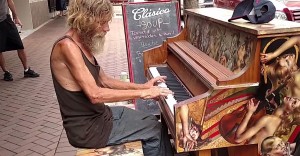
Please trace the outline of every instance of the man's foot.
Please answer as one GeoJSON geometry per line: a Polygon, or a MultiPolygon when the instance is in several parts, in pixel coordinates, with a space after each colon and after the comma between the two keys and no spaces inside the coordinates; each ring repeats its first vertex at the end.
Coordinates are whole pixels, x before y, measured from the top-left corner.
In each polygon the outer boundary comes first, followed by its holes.
{"type": "Polygon", "coordinates": [[[13,77],[11,73],[7,71],[5,71],[4,76],[4,80],[7,81],[13,81],[13,77]]]}
{"type": "Polygon", "coordinates": [[[24,70],[24,77],[30,77],[34,78],[35,77],[39,77],[39,74],[35,72],[35,71],[30,69],[29,67],[28,70],[25,72],[24,70]]]}

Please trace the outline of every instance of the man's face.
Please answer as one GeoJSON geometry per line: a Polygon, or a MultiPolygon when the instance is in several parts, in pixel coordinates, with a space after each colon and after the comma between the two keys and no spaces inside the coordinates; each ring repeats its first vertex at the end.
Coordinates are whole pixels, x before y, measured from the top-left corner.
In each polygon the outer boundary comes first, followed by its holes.
{"type": "Polygon", "coordinates": [[[104,47],[105,37],[106,33],[110,30],[109,26],[109,22],[108,21],[106,22],[95,22],[95,24],[94,24],[91,32],[89,32],[81,34],[81,38],[84,44],[90,51],[93,55],[96,55],[102,52],[104,47]]]}
{"type": "Polygon", "coordinates": [[[105,36],[109,30],[110,30],[108,21],[106,22],[101,22],[103,23],[97,22],[96,21],[97,26],[96,26],[94,34],[92,38],[91,52],[95,55],[99,54],[103,51],[105,40],[105,36]]]}

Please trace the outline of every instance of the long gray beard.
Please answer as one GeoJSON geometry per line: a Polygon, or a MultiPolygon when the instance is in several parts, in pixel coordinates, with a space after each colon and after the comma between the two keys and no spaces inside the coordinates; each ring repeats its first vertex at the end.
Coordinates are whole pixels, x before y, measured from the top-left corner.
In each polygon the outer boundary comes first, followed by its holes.
{"type": "Polygon", "coordinates": [[[105,38],[105,34],[97,34],[92,36],[88,35],[82,35],[81,38],[82,41],[84,46],[95,56],[96,55],[98,55],[103,52],[104,48],[105,38]]]}
{"type": "Polygon", "coordinates": [[[104,49],[105,37],[106,36],[101,37],[103,36],[94,36],[92,39],[92,43],[90,48],[93,55],[98,55],[102,53],[104,49]]]}

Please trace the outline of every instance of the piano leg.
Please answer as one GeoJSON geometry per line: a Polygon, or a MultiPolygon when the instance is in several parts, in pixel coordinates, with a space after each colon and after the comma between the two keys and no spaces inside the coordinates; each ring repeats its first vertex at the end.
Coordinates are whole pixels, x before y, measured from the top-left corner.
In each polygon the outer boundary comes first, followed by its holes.
{"type": "Polygon", "coordinates": [[[219,149],[211,149],[198,151],[192,152],[194,153],[190,152],[192,156],[258,156],[258,149],[256,144],[252,145],[236,146],[219,149]]]}
{"type": "Polygon", "coordinates": [[[251,145],[237,146],[232,147],[228,147],[228,152],[229,156],[256,156],[258,155],[258,151],[257,144],[255,144],[251,145]]]}
{"type": "Polygon", "coordinates": [[[209,149],[207,150],[195,151],[193,155],[196,156],[212,156],[212,150],[209,149]]]}

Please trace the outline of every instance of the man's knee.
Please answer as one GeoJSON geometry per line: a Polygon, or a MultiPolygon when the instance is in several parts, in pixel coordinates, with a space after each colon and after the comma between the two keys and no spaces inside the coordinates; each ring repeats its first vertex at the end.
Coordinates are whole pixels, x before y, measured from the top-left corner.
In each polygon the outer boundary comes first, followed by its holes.
{"type": "Polygon", "coordinates": [[[150,121],[152,122],[147,122],[150,124],[148,125],[149,129],[148,133],[149,137],[147,137],[151,140],[160,140],[161,138],[162,129],[162,125],[159,121],[153,120],[150,121]]]}

